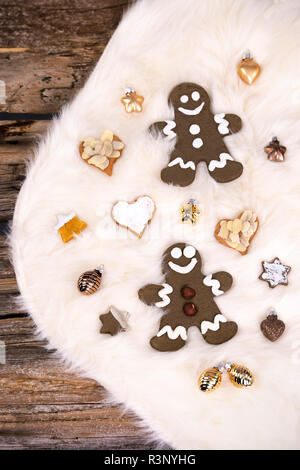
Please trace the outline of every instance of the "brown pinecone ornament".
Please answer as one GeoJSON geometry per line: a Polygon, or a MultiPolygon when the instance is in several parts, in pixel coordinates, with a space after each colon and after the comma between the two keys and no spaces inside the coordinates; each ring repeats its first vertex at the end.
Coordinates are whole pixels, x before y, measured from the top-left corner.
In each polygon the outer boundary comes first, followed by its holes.
{"type": "Polygon", "coordinates": [[[103,272],[103,266],[99,266],[101,267],[95,269],[92,271],[87,271],[82,274],[81,275],[78,280],[78,288],[80,292],[84,295],[88,295],[92,294],[98,290],[100,286],[103,272]]]}
{"type": "Polygon", "coordinates": [[[264,149],[268,156],[268,160],[278,162],[283,162],[285,159],[285,153],[287,149],[285,146],[280,145],[280,143],[277,137],[273,137],[271,141],[269,143],[264,149]]]}

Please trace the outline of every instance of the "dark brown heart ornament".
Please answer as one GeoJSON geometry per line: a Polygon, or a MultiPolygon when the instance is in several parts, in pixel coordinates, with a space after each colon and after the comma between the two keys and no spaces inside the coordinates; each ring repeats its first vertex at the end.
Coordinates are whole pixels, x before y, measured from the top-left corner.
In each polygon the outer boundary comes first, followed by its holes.
{"type": "Polygon", "coordinates": [[[282,321],[278,319],[277,313],[273,310],[271,310],[268,315],[266,319],[262,321],[261,326],[260,324],[262,332],[266,338],[273,342],[279,339],[279,338],[283,333],[285,329],[285,323],[282,321]]]}

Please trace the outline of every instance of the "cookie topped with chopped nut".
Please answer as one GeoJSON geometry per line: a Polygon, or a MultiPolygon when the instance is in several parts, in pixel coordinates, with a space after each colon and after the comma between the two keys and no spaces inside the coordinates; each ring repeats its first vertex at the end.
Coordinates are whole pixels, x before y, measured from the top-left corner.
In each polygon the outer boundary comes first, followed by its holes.
{"type": "Polygon", "coordinates": [[[230,219],[224,219],[218,222],[215,231],[215,236],[219,242],[229,247],[234,249],[244,256],[247,252],[251,242],[255,235],[258,229],[259,221],[255,212],[251,210],[245,210],[236,218],[232,220],[230,219]]]}

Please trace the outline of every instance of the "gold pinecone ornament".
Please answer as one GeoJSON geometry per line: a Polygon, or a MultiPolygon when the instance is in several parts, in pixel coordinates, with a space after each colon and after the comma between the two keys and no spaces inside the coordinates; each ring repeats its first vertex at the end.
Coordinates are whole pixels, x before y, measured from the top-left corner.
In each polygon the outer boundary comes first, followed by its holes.
{"type": "Polygon", "coordinates": [[[233,363],[233,364],[227,366],[226,369],[229,375],[230,380],[233,385],[239,388],[248,387],[252,385],[253,383],[253,376],[249,369],[241,365],[237,365],[233,363]]]}
{"type": "Polygon", "coordinates": [[[89,295],[94,293],[95,292],[100,288],[101,280],[103,272],[103,266],[101,266],[91,271],[87,271],[80,275],[77,285],[78,285],[78,289],[82,295],[89,295]]]}
{"type": "Polygon", "coordinates": [[[231,383],[238,388],[250,387],[249,386],[253,385],[253,376],[249,369],[241,365],[238,365],[234,363],[228,362],[208,369],[203,372],[200,376],[198,380],[198,385],[200,390],[204,392],[210,392],[215,390],[220,385],[222,377],[222,373],[227,370],[231,383]]]}
{"type": "Polygon", "coordinates": [[[206,370],[201,374],[198,380],[198,385],[200,390],[204,392],[209,392],[213,391],[220,385],[222,376],[222,372],[216,367],[214,367],[206,370]]]}

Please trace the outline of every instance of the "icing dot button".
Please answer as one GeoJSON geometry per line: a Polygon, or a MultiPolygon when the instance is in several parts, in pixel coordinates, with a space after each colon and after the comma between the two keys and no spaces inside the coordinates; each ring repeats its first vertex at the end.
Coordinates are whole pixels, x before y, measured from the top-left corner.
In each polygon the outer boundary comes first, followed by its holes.
{"type": "Polygon", "coordinates": [[[192,316],[196,314],[197,312],[197,308],[195,304],[191,302],[187,303],[186,303],[183,308],[184,313],[188,316],[192,316]]]}
{"type": "Polygon", "coordinates": [[[195,290],[192,288],[188,286],[184,286],[181,290],[181,294],[184,299],[189,300],[193,298],[196,294],[195,290]]]}
{"type": "Polygon", "coordinates": [[[196,124],[192,124],[189,129],[189,131],[192,135],[196,135],[200,133],[200,126],[196,124]]]}
{"type": "Polygon", "coordinates": [[[198,149],[202,147],[203,143],[202,139],[201,138],[197,138],[193,140],[192,144],[194,148],[198,149]]]}

